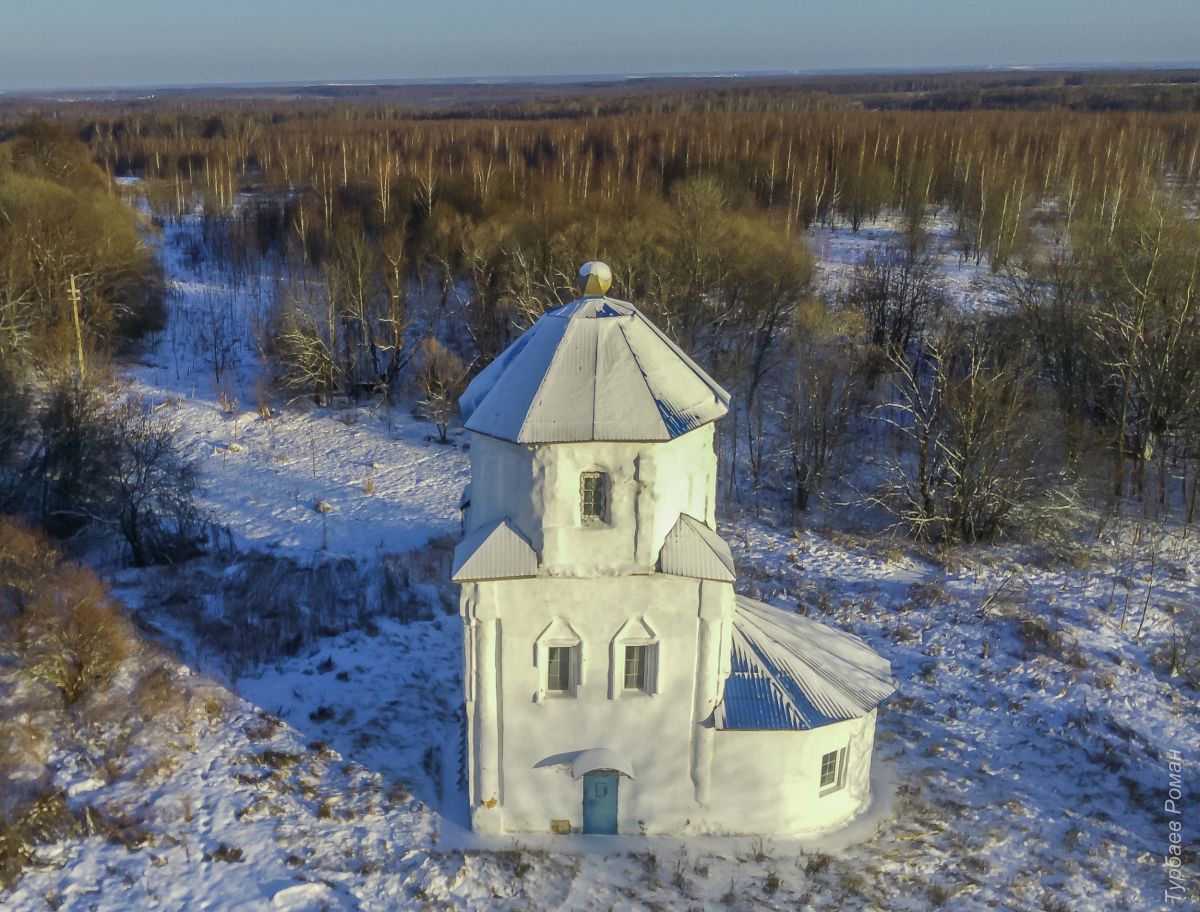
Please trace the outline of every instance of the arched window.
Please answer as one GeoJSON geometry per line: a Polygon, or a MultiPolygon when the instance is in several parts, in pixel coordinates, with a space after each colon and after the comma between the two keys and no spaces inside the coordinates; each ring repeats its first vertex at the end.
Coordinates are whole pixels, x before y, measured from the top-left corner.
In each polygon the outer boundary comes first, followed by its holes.
{"type": "Polygon", "coordinates": [[[609,477],[605,472],[591,471],[582,473],[580,477],[581,519],[584,525],[608,523],[608,516],[610,485],[609,477]]]}

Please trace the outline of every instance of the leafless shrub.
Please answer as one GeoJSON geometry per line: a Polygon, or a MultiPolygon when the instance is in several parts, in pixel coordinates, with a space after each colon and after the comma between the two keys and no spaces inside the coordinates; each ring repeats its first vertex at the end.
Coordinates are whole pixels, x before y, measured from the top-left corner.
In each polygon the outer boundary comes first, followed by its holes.
{"type": "Polygon", "coordinates": [[[1061,631],[1050,621],[1042,615],[1030,615],[1020,619],[1017,630],[1019,638],[1026,649],[1050,653],[1059,653],[1063,647],[1063,637],[1061,631]]]}
{"type": "Polygon", "coordinates": [[[810,877],[818,876],[829,869],[833,859],[827,854],[818,852],[809,857],[804,864],[805,873],[810,877]]]}
{"type": "Polygon", "coordinates": [[[1171,617],[1170,630],[1165,643],[1157,653],[1157,662],[1173,677],[1179,677],[1194,687],[1200,687],[1200,612],[1192,607],[1178,607],[1171,617]]]}
{"type": "Polygon", "coordinates": [[[44,534],[10,517],[0,517],[0,620],[13,617],[24,610],[32,597],[52,572],[59,560],[58,552],[49,543],[44,534]]]}
{"type": "Polygon", "coordinates": [[[866,347],[863,321],[855,310],[833,310],[817,298],[797,307],[796,326],[795,374],[783,389],[783,415],[787,436],[786,453],[795,509],[807,510],[812,492],[819,490],[841,457],[848,421],[860,403],[865,379],[866,347]]]}
{"type": "Polygon", "coordinates": [[[23,871],[37,862],[36,849],[39,844],[51,843],[69,837],[82,835],[83,829],[78,819],[68,806],[65,793],[59,788],[42,793],[6,818],[0,818],[0,887],[8,888],[18,879],[23,871]]]}
{"type": "Polygon", "coordinates": [[[68,565],[60,569],[54,584],[41,587],[34,595],[25,611],[12,622],[13,636],[24,674],[49,685],[59,692],[67,705],[73,704],[86,692],[105,683],[115,675],[136,648],[136,639],[132,629],[108,594],[107,588],[91,572],[79,567],[68,565]]]}
{"type": "Polygon", "coordinates": [[[855,269],[847,294],[847,302],[863,314],[870,326],[870,341],[877,352],[885,357],[905,355],[928,321],[944,307],[945,295],[939,283],[938,270],[928,254],[905,245],[899,245],[880,250],[870,250],[855,269]]]}
{"type": "Polygon", "coordinates": [[[160,664],[143,671],[133,688],[132,702],[143,721],[153,723],[155,728],[179,731],[186,727],[190,706],[187,691],[181,687],[173,669],[160,664]]]}
{"type": "Polygon", "coordinates": [[[448,429],[457,405],[458,398],[465,386],[467,369],[461,358],[445,347],[435,337],[428,337],[421,343],[420,352],[421,367],[417,379],[418,386],[423,396],[422,414],[436,425],[441,443],[448,443],[448,429]]]}
{"type": "Polygon", "coordinates": [[[212,853],[205,853],[205,860],[232,863],[236,863],[244,861],[244,852],[240,847],[230,846],[222,841],[212,853]]]}
{"type": "Polygon", "coordinates": [[[1075,508],[1068,479],[1055,471],[1054,427],[1041,412],[1029,365],[1010,355],[978,329],[947,325],[913,358],[893,357],[896,398],[880,408],[885,420],[897,433],[904,448],[889,466],[890,478],[871,500],[894,514],[915,536],[935,542],[988,540],[1019,529],[1045,536],[1057,531],[1075,508]]]}
{"type": "Polygon", "coordinates": [[[123,537],[137,566],[175,559],[194,550],[200,522],[192,501],[197,484],[195,466],[182,455],[173,423],[140,396],[127,396],[102,378],[85,379],[77,375],[62,379],[52,387],[40,412],[33,455],[26,470],[27,503],[56,534],[70,534],[91,523],[123,537]]]}
{"type": "Polygon", "coordinates": [[[768,872],[764,881],[764,890],[767,894],[772,895],[777,892],[782,885],[782,879],[776,870],[772,867],[768,872]]]}

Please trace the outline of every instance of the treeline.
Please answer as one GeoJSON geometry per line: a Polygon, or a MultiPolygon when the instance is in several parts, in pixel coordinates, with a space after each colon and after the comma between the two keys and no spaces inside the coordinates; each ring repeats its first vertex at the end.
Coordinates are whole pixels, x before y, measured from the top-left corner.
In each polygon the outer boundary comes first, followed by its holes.
{"type": "Polygon", "coordinates": [[[419,339],[434,337],[458,359],[416,357],[422,388],[446,401],[464,362],[481,367],[545,310],[574,296],[573,272],[582,259],[600,257],[615,266],[618,287],[736,390],[737,408],[724,439],[734,495],[757,499],[764,487],[783,488],[802,509],[839,463],[838,431],[875,407],[883,377],[901,456],[874,498],[927,536],[990,537],[1015,524],[1025,504],[1069,487],[1062,476],[1080,443],[1047,433],[1026,453],[1029,408],[1056,408],[1113,448],[1111,490],[1147,492],[1146,467],[1157,463],[1160,501],[1173,466],[1194,462],[1191,423],[1178,407],[1149,401],[1187,389],[1192,375],[1175,360],[1192,339],[1186,273],[1193,250],[1188,228],[1200,165],[1200,121],[1189,115],[1030,113],[874,113],[806,98],[747,90],[648,109],[644,99],[607,115],[545,119],[422,120],[377,106],[213,112],[204,117],[153,112],[80,126],[106,168],[143,174],[157,210],[183,213],[199,195],[235,270],[271,264],[292,277],[262,343],[281,384],[319,399],[389,390],[403,376],[419,339]],[[926,248],[925,221],[937,210],[953,213],[960,255],[1005,276],[1022,323],[977,320],[970,334],[944,320],[943,290],[926,248]],[[862,263],[843,299],[814,302],[813,266],[803,240],[812,225],[859,227],[886,212],[901,217],[904,241],[862,263]],[[1155,264],[1147,277],[1140,310],[1130,301],[1130,279],[1148,257],[1155,264]],[[999,405],[976,397],[1005,388],[1009,429],[997,430],[999,405]],[[792,369],[815,371],[829,355],[833,376],[792,376],[792,369]],[[1162,226],[1160,255],[1145,250],[1157,219],[1162,226]],[[974,425],[950,406],[979,410],[974,425]],[[1147,354],[1160,340],[1173,351],[1147,354]]]}
{"type": "Polygon", "coordinates": [[[111,191],[109,178],[92,163],[87,146],[62,127],[37,119],[24,123],[9,141],[0,143],[0,348],[9,364],[34,362],[65,368],[83,347],[85,358],[92,349],[109,349],[118,342],[139,336],[162,321],[153,255],[138,235],[135,218],[111,191]],[[73,304],[72,281],[79,298],[73,304]]]}
{"type": "MultiPolygon", "coordinates": [[[[1155,489],[1165,503],[1168,475],[1194,462],[1191,420],[1174,404],[1192,378],[1176,361],[1192,340],[1187,270],[1200,152],[1200,120],[1190,114],[1031,112],[872,112],[825,95],[747,87],[642,97],[624,103],[580,97],[471,119],[373,104],[236,105],[172,112],[158,105],[73,123],[105,170],[139,175],[154,211],[171,218],[203,207],[205,251],[239,276],[265,272],[281,278],[276,306],[257,328],[259,348],[281,386],[327,404],[342,396],[391,395],[399,384],[416,380],[442,433],[447,409],[467,370],[481,368],[544,311],[574,296],[574,271],[582,260],[599,257],[613,265],[620,294],[635,301],[735,390],[737,407],[722,440],[733,494],[758,501],[766,489],[783,489],[798,509],[840,474],[839,429],[888,414],[900,455],[874,497],[924,535],[974,538],[999,535],[1034,497],[1065,487],[1024,478],[1031,466],[1071,470],[1083,435],[1094,433],[1112,450],[1110,491],[1155,489]],[[924,233],[935,212],[952,214],[958,254],[1004,277],[1020,322],[971,316],[971,332],[953,322],[924,233]],[[815,225],[857,229],[886,213],[900,222],[901,243],[861,263],[851,287],[834,299],[816,301],[806,232],[815,225]],[[1048,408],[1046,426],[1074,428],[1052,455],[1050,434],[1025,457],[1014,435],[1034,425],[1014,419],[985,455],[978,435],[960,446],[947,434],[996,432],[997,408],[967,394],[1005,387],[1009,415],[1048,408]],[[827,358],[837,370],[804,378],[803,371],[827,358]],[[1131,283],[1145,261],[1154,263],[1138,293],[1131,283]],[[1156,223],[1162,226],[1160,255],[1149,251],[1156,223]],[[974,425],[949,406],[979,409],[974,425]]],[[[971,89],[1044,88],[1009,76],[971,89]]],[[[1107,89],[1103,79],[1087,80],[1075,87],[1107,89]]]]}
{"type": "Polygon", "coordinates": [[[163,323],[161,279],[154,253],[142,239],[135,213],[113,194],[109,177],[95,166],[84,143],[60,127],[35,119],[23,125],[9,141],[0,144],[0,508],[26,516],[63,538],[88,528],[115,533],[138,565],[177,556],[189,547],[199,525],[191,502],[195,472],[177,451],[170,422],[139,399],[129,398],[114,379],[110,357],[163,323]]]}

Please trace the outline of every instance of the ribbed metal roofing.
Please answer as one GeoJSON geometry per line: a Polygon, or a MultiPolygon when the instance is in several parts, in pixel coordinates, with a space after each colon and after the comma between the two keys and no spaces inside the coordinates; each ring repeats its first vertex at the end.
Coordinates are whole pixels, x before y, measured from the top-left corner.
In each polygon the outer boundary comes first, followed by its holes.
{"type": "Polygon", "coordinates": [[[507,579],[536,576],[537,571],[537,555],[528,541],[506,520],[498,520],[473,530],[456,546],[451,580],[455,582],[494,579],[507,579]]]}
{"type": "Polygon", "coordinates": [[[890,662],[873,651],[858,637],[739,595],[735,600],[731,671],[714,717],[718,730],[805,730],[867,714],[895,691],[890,662]]]}
{"type": "Polygon", "coordinates": [[[459,403],[468,430],[511,441],[526,444],[583,441],[670,440],[727,414],[729,395],[631,304],[603,296],[583,298],[546,313],[470,383],[459,403]]]}
{"type": "Polygon", "coordinates": [[[733,558],[729,547],[717,532],[702,522],[686,514],[680,514],[679,519],[667,535],[659,555],[658,568],[660,572],[673,575],[730,582],[736,579],[733,558]]]}

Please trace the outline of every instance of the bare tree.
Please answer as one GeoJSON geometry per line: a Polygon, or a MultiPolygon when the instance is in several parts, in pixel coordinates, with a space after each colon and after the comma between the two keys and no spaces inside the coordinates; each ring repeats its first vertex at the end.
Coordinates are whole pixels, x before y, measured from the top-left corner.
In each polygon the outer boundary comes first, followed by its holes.
{"type": "MultiPolygon", "coordinates": [[[[1141,210],[1130,214],[1117,229],[1107,233],[1097,253],[1097,304],[1090,321],[1097,358],[1104,371],[1108,410],[1115,436],[1113,492],[1117,497],[1123,493],[1126,458],[1134,457],[1138,494],[1145,494],[1146,465],[1156,457],[1164,461],[1170,441],[1196,422],[1200,375],[1200,227],[1180,211],[1176,202],[1154,195],[1141,210]]],[[[1165,466],[1160,466],[1160,483],[1165,485],[1165,466]]]]}
{"type": "Polygon", "coordinates": [[[872,343],[885,359],[904,357],[929,320],[940,312],[944,304],[944,295],[940,285],[936,267],[927,253],[903,245],[869,251],[855,269],[847,291],[847,302],[861,311],[869,321],[872,343]]]}
{"type": "Polygon", "coordinates": [[[174,427],[139,396],[131,396],[119,405],[115,415],[118,431],[116,452],[111,454],[112,494],[108,509],[115,517],[119,530],[129,546],[133,563],[137,566],[177,559],[194,547],[198,521],[194,498],[198,482],[196,466],[181,454],[174,427]]]}
{"type": "Polygon", "coordinates": [[[92,523],[113,530],[125,540],[135,565],[172,560],[194,548],[198,519],[193,500],[197,484],[196,467],[182,455],[174,427],[139,396],[122,398],[118,390],[106,383],[86,383],[77,375],[59,382],[39,416],[35,454],[26,469],[27,494],[51,530],[65,535],[92,523]]]}
{"type": "Polygon", "coordinates": [[[434,337],[427,337],[421,344],[421,368],[417,378],[419,387],[423,395],[422,410],[425,417],[434,423],[438,430],[440,443],[447,443],[449,426],[457,405],[458,398],[465,386],[467,369],[461,358],[443,346],[434,337]]]}
{"type": "Polygon", "coordinates": [[[948,325],[931,338],[913,358],[894,358],[895,397],[880,408],[886,422],[898,432],[902,448],[889,465],[890,478],[872,499],[893,513],[917,536],[929,540],[985,541],[1020,528],[1052,532],[1050,521],[1072,506],[1069,486],[1061,471],[1051,422],[1042,420],[1031,368],[1023,359],[1001,349],[980,330],[948,325]]]}
{"type": "Polygon", "coordinates": [[[793,508],[807,511],[813,493],[825,483],[829,470],[844,442],[848,422],[861,402],[866,364],[865,321],[854,311],[832,311],[820,300],[812,300],[800,308],[795,329],[794,373],[783,391],[783,418],[787,436],[786,458],[791,481],[793,508]]]}

